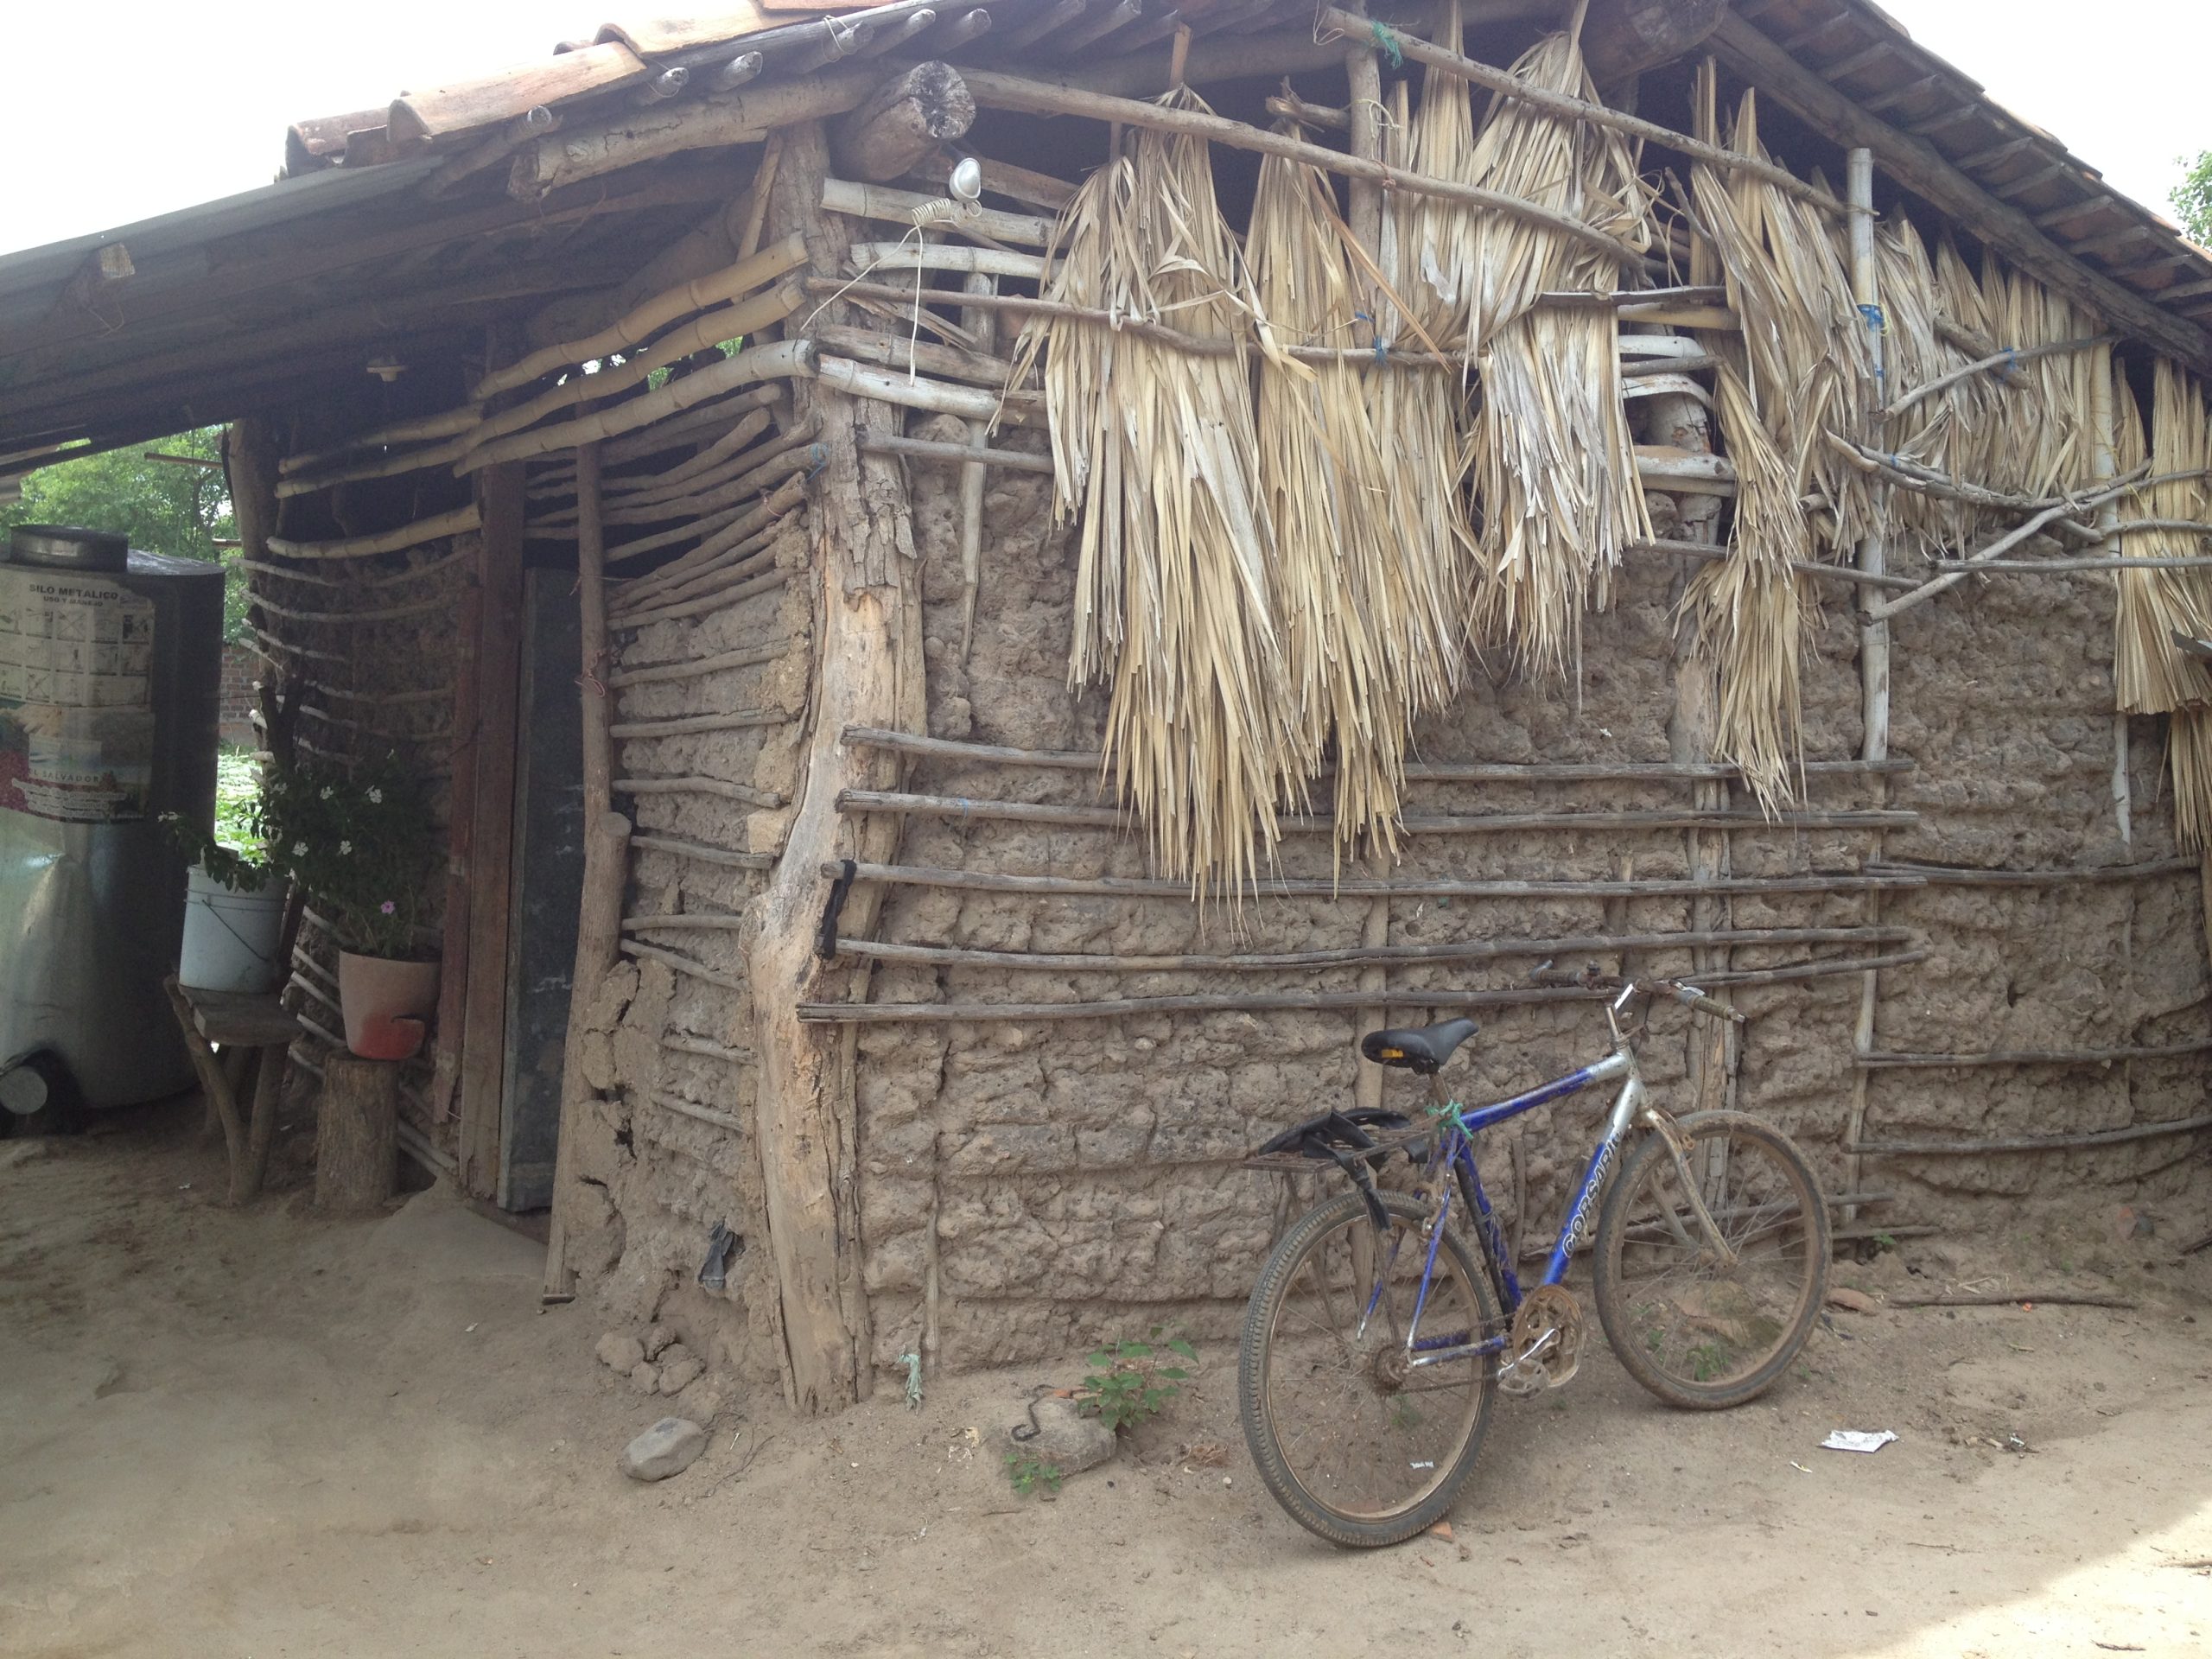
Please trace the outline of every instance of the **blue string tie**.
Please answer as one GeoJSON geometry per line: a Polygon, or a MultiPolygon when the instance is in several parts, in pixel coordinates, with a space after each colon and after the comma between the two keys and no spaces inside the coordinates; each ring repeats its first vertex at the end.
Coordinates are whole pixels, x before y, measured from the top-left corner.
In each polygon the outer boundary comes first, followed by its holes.
{"type": "Polygon", "coordinates": [[[1397,35],[1382,22],[1370,22],[1370,29],[1376,48],[1387,54],[1392,70],[1402,69],[1404,59],[1397,35]]]}

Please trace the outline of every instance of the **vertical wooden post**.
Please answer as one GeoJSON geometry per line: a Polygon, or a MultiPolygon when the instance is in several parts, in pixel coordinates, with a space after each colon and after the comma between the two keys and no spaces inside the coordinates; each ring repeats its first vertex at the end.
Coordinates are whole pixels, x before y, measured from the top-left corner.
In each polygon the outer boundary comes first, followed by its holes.
{"type": "Polygon", "coordinates": [[[626,885],[629,821],[612,810],[612,750],[601,457],[596,442],[580,444],[576,451],[582,779],[581,796],[585,830],[579,918],[564,1056],[552,1209],[544,1281],[545,1296],[563,1300],[572,1294],[573,1280],[565,1258],[566,1235],[575,1201],[576,1141],[592,1092],[582,1058],[588,1011],[607,975],[620,961],[620,920],[626,885]]]}
{"type": "MultiPolygon", "coordinates": [[[[2093,475],[2101,481],[2116,477],[2116,423],[2113,376],[2115,370],[2110,346],[2101,347],[2092,356],[2091,416],[2094,430],[2093,475]]],[[[2113,757],[2111,789],[2118,832],[2123,845],[2132,844],[2132,775],[2128,715],[2116,707],[2113,717],[2113,757]]],[[[2101,505],[2096,514],[2097,527],[2108,533],[2119,527],[2120,512],[2116,499],[2101,505]]]]}
{"type": "Polygon", "coordinates": [[[470,813],[470,865],[460,1109],[456,1151],[462,1189],[485,1199],[496,1196],[503,1100],[514,778],[518,731],[523,599],[524,466],[517,461],[486,468],[477,475],[483,521],[477,570],[478,630],[474,642],[475,719],[472,728],[458,735],[469,753],[473,800],[454,799],[454,814],[470,813]]]}
{"type": "Polygon", "coordinates": [[[441,916],[441,963],[434,1070],[429,1104],[434,1124],[454,1116],[461,1089],[465,1052],[472,936],[473,855],[478,744],[472,740],[478,723],[478,679],[484,592],[480,582],[472,582],[462,594],[458,624],[451,728],[459,740],[453,746],[444,900],[441,916]]]}
{"type": "MultiPolygon", "coordinates": [[[[893,856],[899,827],[894,819],[846,820],[836,807],[842,789],[896,787],[896,758],[844,745],[839,734],[850,724],[920,731],[925,721],[918,586],[906,492],[896,462],[861,452],[861,436],[895,433],[898,413],[881,403],[854,398],[813,380],[794,383],[794,419],[813,422],[823,454],[810,512],[811,584],[817,645],[808,734],[783,853],[748,912],[745,939],[756,1099],[754,1120],[787,1400],[802,1412],[838,1410],[860,1395],[867,1311],[859,1271],[855,1080],[836,1031],[800,1022],[799,1001],[849,996],[863,983],[852,971],[821,960],[815,948],[827,889],[819,872],[826,859],[893,856]]],[[[819,122],[788,126],[771,198],[769,234],[804,232],[813,272],[834,275],[853,240],[850,221],[819,209],[828,155],[819,122]]],[[[858,936],[873,928],[880,891],[868,883],[854,889],[842,912],[842,930],[858,936]]],[[[840,321],[844,307],[825,305],[824,320],[840,321]]]]}
{"type": "MultiPolygon", "coordinates": [[[[1872,151],[1855,148],[1847,156],[1850,248],[1854,297],[1869,331],[1876,372],[1877,405],[1886,394],[1885,356],[1875,258],[1872,151]]],[[[1862,760],[1878,762],[1888,760],[1891,711],[1890,635],[1887,620],[1861,620],[1859,646],[1862,704],[1862,760]]],[[[1865,1061],[1873,1048],[1879,988],[1878,971],[1870,969],[1862,976],[1859,1003],[1853,1027],[1853,1077],[1845,1144],[1855,1145],[1863,1138],[1872,1072],[1865,1061]]],[[[1878,498],[1872,528],[1857,549],[1857,566],[1861,574],[1878,578],[1885,573],[1886,545],[1880,530],[1883,504],[1878,498]]],[[[1845,1190],[1856,1192],[1860,1185],[1860,1159],[1856,1153],[1845,1154],[1845,1190]]],[[[1864,922],[1871,927],[1880,920],[1880,894],[1871,890],[1866,896],[1864,922]]],[[[1861,609],[1880,597],[1880,588],[1869,583],[1858,590],[1861,609]]],[[[1886,805],[1889,795],[1885,773],[1875,772],[1880,804],[1886,805]]],[[[1841,1218],[1847,1224],[1856,1218],[1856,1205],[1846,1205],[1841,1218]]],[[[1877,857],[1881,850],[1879,831],[1874,832],[1877,857]]]]}
{"type": "MultiPolygon", "coordinates": [[[[972,649],[975,609],[980,588],[982,524],[988,467],[977,462],[962,467],[960,486],[960,551],[963,587],[961,661],[965,665],[972,649]]],[[[978,349],[988,354],[995,343],[995,313],[987,307],[966,308],[962,315],[962,324],[976,340],[978,349]]],[[[988,422],[970,419],[967,423],[969,447],[981,451],[988,446],[988,422]]],[[[963,286],[970,294],[989,294],[995,291],[995,281],[986,274],[970,273],[963,286]]]]}

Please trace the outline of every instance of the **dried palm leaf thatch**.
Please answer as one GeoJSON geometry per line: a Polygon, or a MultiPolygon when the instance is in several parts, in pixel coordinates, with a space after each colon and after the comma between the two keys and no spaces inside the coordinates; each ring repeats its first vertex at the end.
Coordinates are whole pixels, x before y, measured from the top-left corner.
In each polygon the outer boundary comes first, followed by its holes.
{"type": "MultiPolygon", "coordinates": [[[[2082,486],[2093,477],[2097,444],[2094,353],[2087,351],[2050,354],[2024,360],[2011,375],[1989,381],[1998,396],[1996,417],[1982,433],[1978,467],[1967,474],[1997,490],[2041,498],[2082,486]]],[[[1983,329],[1998,350],[2031,348],[2095,336],[2102,327],[2091,315],[2027,276],[2010,270],[1993,255],[1984,255],[1980,281],[1983,329]]]]}
{"type": "MultiPolygon", "coordinates": [[[[1878,289],[1885,320],[1882,400],[1885,406],[1974,362],[1956,341],[1963,337],[1952,317],[1936,262],[1910,219],[1895,215],[1878,226],[1875,237],[1878,289]]],[[[1978,477],[1984,434],[1999,417],[1996,391],[1986,375],[1971,375],[1923,398],[1885,423],[1879,447],[1951,476],[1978,477]]],[[[1929,558],[1965,548],[1974,537],[1979,517],[1967,504],[1912,491],[1896,491],[1888,499],[1887,522],[1892,537],[1909,538],[1929,558]]],[[[1948,244],[1942,248],[1966,279],[1974,301],[1967,327],[1979,332],[1980,290],[1948,244]]]]}
{"type": "MultiPolygon", "coordinates": [[[[1390,283],[1414,322],[1442,350],[1457,350],[1465,343],[1467,308],[1479,278],[1479,246],[1470,212],[1462,206],[1429,196],[1396,193],[1386,217],[1389,253],[1398,272],[1390,283]]],[[[1471,90],[1467,83],[1432,67],[1424,71],[1420,105],[1408,122],[1401,102],[1398,131],[1405,135],[1401,164],[1408,169],[1452,181],[1473,177],[1476,147],[1471,90]]],[[[1434,43],[1457,54],[1464,50],[1459,0],[1451,0],[1434,43]]],[[[1400,82],[1395,92],[1402,101],[1405,83],[1400,82]]]]}
{"type": "MultiPolygon", "coordinates": [[[[1828,507],[1818,539],[1831,552],[1853,548],[1874,522],[1866,477],[1836,454],[1823,435],[1867,433],[1875,397],[1874,367],[1867,327],[1856,306],[1848,264],[1825,217],[1810,204],[1746,173],[1726,174],[1701,164],[1691,168],[1691,194],[1701,221],[1713,239],[1731,305],[1741,319],[1750,393],[1765,426],[1793,467],[1803,492],[1819,494],[1828,507]]],[[[1756,94],[1747,90],[1738,107],[1727,145],[1740,153],[1770,161],[1758,137],[1756,94]]],[[[1711,139],[1713,67],[1708,62],[1698,76],[1699,136],[1711,139]]]]}
{"type": "MultiPolygon", "coordinates": [[[[1579,668],[1582,613],[1606,605],[1623,543],[1651,535],[1619,383],[1618,319],[1610,306],[1537,307],[1536,296],[1548,289],[1611,294],[1623,279],[1617,263],[1543,228],[1494,213],[1474,214],[1476,278],[1465,331],[1480,390],[1467,440],[1475,498],[1480,509],[1484,578],[1471,597],[1476,637],[1504,642],[1526,666],[1539,671],[1579,668]]],[[[1472,176],[1484,188],[1541,202],[1604,227],[1636,247],[1650,245],[1654,194],[1638,176],[1637,149],[1615,131],[1557,118],[1511,99],[1493,101],[1477,141],[1472,176]]],[[[1573,31],[1540,40],[1513,67],[1531,86],[1596,99],[1573,31]]]]}
{"type": "MultiPolygon", "coordinates": [[[[1234,354],[1196,355],[1128,333],[1047,316],[1026,329],[1016,354],[1016,384],[1042,353],[1055,462],[1056,513],[1081,519],[1071,683],[1111,683],[1104,750],[1120,795],[1141,823],[1157,868],[1202,890],[1249,886],[1274,855],[1278,799],[1295,791],[1315,763],[1315,746],[1296,722],[1276,618],[1274,533],[1260,485],[1246,345],[1254,339],[1256,308],[1242,256],[1217,207],[1206,143],[1196,138],[1137,129],[1064,209],[1046,257],[1063,254],[1047,297],[1236,343],[1234,354]]],[[[1197,95],[1179,88],[1160,100],[1166,108],[1205,110],[1197,95]]]]}
{"type": "MultiPolygon", "coordinates": [[[[2200,569],[2137,568],[2115,570],[2115,707],[2128,714],[2168,713],[2189,708],[2212,708],[2212,664],[2176,649],[2172,634],[2212,639],[2212,586],[2200,569]]],[[[2212,467],[2212,428],[2199,387],[2163,357],[2156,364],[2148,452],[2153,476],[2163,480],[2123,499],[2119,528],[2132,519],[2204,519],[2212,497],[2202,477],[2167,477],[2212,467]]],[[[2140,414],[2123,377],[2114,376],[2115,465],[2123,470],[2140,461],[2145,448],[2140,414]]],[[[2203,552],[2202,537],[2171,530],[2145,530],[2126,536],[2115,550],[2133,557],[2186,557],[2203,552]]],[[[2173,744],[2177,812],[2184,806],[2178,736],[2173,744]]],[[[2088,353],[2111,372],[2111,348],[2088,353]]],[[[2212,813],[2212,796],[2195,803],[2201,812],[2212,813]]],[[[2212,772],[2198,771],[2197,780],[2212,785],[2212,772]]]]}
{"type": "Polygon", "coordinates": [[[1716,415],[1738,480],[1732,544],[1726,559],[1703,566],[1687,585],[1681,608],[1694,626],[1693,662],[1716,680],[1714,752],[1741,768],[1745,782],[1769,813],[1795,798],[1802,775],[1800,648],[1814,612],[1805,578],[1792,569],[1790,549],[1802,546],[1808,536],[1796,468],[1764,429],[1740,372],[1725,361],[1716,370],[1716,415]]]}
{"type": "MultiPolygon", "coordinates": [[[[1421,366],[1362,368],[1341,360],[1313,371],[1283,359],[1262,362],[1259,379],[1259,480],[1278,547],[1275,578],[1287,671],[1300,731],[1333,748],[1336,829],[1339,855],[1363,842],[1394,855],[1406,748],[1414,718],[1447,702],[1459,680],[1461,636],[1457,620],[1466,575],[1458,537],[1408,515],[1368,392],[1378,381],[1421,379],[1446,397],[1457,395],[1452,377],[1421,366]]],[[[1336,346],[1351,338],[1358,303],[1352,263],[1320,172],[1273,156],[1262,161],[1247,246],[1260,306],[1279,340],[1336,346]]]]}
{"type": "Polygon", "coordinates": [[[2173,786],[2176,839],[2183,850],[2202,853],[2212,847],[2212,708],[2192,706],[2176,710],[2168,722],[2168,757],[2173,786]]]}

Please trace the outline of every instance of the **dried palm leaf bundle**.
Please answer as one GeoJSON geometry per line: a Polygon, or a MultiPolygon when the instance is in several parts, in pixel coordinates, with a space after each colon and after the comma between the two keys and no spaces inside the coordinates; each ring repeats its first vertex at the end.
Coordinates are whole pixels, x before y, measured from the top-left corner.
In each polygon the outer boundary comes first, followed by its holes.
{"type": "MultiPolygon", "coordinates": [[[[1821,210],[1748,173],[1726,173],[1700,163],[1691,169],[1691,194],[1701,222],[1713,241],[1731,305],[1741,320],[1750,394],[1764,424],[1793,467],[1803,493],[1816,493],[1828,506],[1818,540],[1833,551],[1853,548],[1874,523],[1866,476],[1835,454],[1823,435],[1830,431],[1849,435],[1868,432],[1875,397],[1874,367],[1867,327],[1856,305],[1847,263],[1821,210]]],[[[1770,161],[1758,136],[1756,95],[1747,90],[1739,104],[1727,143],[1732,150],[1770,161]]],[[[1701,137],[1712,140],[1713,68],[1709,63],[1700,73],[1697,101],[1701,137]]]]}
{"type": "Polygon", "coordinates": [[[1808,534],[1795,467],[1765,430],[1739,371],[1724,362],[1716,371],[1716,415],[1738,478],[1733,532],[1727,558],[1701,567],[1685,589],[1681,609],[1694,625],[1694,661],[1716,680],[1714,753],[1740,767],[1745,783],[1769,813],[1794,798],[1802,772],[1800,647],[1814,612],[1804,578],[1792,569],[1792,548],[1803,546],[1808,534]]]}
{"type": "MultiPolygon", "coordinates": [[[[1262,493],[1247,357],[1256,312],[1243,257],[1217,207],[1206,143],[1198,139],[1136,129],[1062,212],[1047,257],[1063,254],[1047,297],[1233,344],[1230,353],[1202,355],[1128,332],[1046,316],[1026,329],[1015,357],[1018,384],[1041,352],[1054,454],[1056,514],[1081,518],[1071,684],[1111,682],[1104,750],[1120,795],[1142,824],[1157,868],[1202,889],[1249,886],[1278,840],[1276,802],[1311,772],[1314,748],[1297,727],[1275,617],[1274,533],[1262,493]]],[[[1159,101],[1166,108],[1205,111],[1197,95],[1179,88],[1159,101]]]]}
{"type": "MultiPolygon", "coordinates": [[[[2212,665],[2173,646],[2172,634],[2212,639],[2212,587],[2202,570],[2133,567],[2115,571],[2115,707],[2128,714],[2164,713],[2212,706],[2212,665]]],[[[2201,470],[2212,466],[2212,429],[2199,388],[2163,357],[2156,364],[2148,455],[2156,483],[2122,499],[2120,528],[2132,519],[2203,520],[2212,497],[2201,470]]],[[[2123,377],[2114,376],[2115,465],[2122,473],[2139,463],[2145,454],[2140,414],[2123,377]]],[[[2147,529],[2126,536],[2114,550],[2128,557],[2187,557],[2202,553],[2203,537],[2183,531],[2147,529]]],[[[2177,811],[2183,808],[2182,744],[2173,743],[2177,811]]],[[[2111,372],[2111,348],[2106,346],[2090,355],[2111,372]]],[[[2212,811],[2212,798],[2202,798],[2197,805],[2212,811]]],[[[2200,779],[2212,784],[2212,772],[2199,772],[2200,779]]]]}
{"type": "MultiPolygon", "coordinates": [[[[1465,341],[1467,308],[1479,277],[1478,243],[1471,214],[1462,206],[1427,195],[1397,192],[1387,215],[1395,237],[1388,250],[1396,266],[1389,283],[1421,332],[1443,350],[1457,350],[1465,341]]],[[[1397,131],[1404,135],[1402,164],[1406,169],[1449,180],[1465,180],[1473,174],[1476,146],[1471,90],[1467,83],[1432,67],[1424,71],[1420,105],[1409,119],[1400,111],[1397,131]]],[[[1434,43],[1457,54],[1464,50],[1459,0],[1452,0],[1434,43]]],[[[1405,83],[1400,82],[1395,93],[1402,100],[1405,83]]]]}
{"type": "MultiPolygon", "coordinates": [[[[1893,215],[1876,227],[1877,283],[1885,319],[1882,397],[1886,406],[1955,373],[1974,361],[1957,342],[1965,336],[1956,325],[1947,328],[1948,302],[1935,260],[1910,219],[1893,215]]],[[[1998,418],[1993,389],[1986,375],[1974,373],[1917,399],[1884,425],[1881,448],[1952,476],[1980,477],[1982,435],[1998,418]]],[[[1927,558],[1966,547],[1974,536],[1979,516],[1965,502],[1901,489],[1889,495],[1887,520],[1891,534],[1910,538],[1927,558]]],[[[1961,263],[1957,265],[1971,289],[1977,321],[1980,293],[1961,263]]]]}
{"type": "MultiPolygon", "coordinates": [[[[1973,475],[1994,489],[2041,499],[2082,486],[2093,477],[2097,444],[2093,351],[2051,353],[2024,359],[2009,375],[1990,381],[1999,394],[1998,413],[1980,448],[1983,470],[1973,475]]],[[[2027,350],[2094,336],[2101,326],[2086,313],[2030,277],[2011,270],[1993,255],[1984,256],[1981,276],[1984,326],[1996,349],[2027,350]]]]}
{"type": "Polygon", "coordinates": [[[2186,851],[2202,853],[2212,845],[2212,708],[2193,706],[2176,710],[2168,725],[2168,756],[2173,785],[2176,839],[2186,851]]]}
{"type": "MultiPolygon", "coordinates": [[[[1475,498],[1479,506],[1484,579],[1474,592],[1472,614],[1477,637],[1503,641],[1528,667],[1560,672],[1580,661],[1580,618],[1588,608],[1605,607],[1623,543],[1651,535],[1620,386],[1618,318],[1611,305],[1536,306],[1537,295],[1551,289],[1611,295],[1623,280],[1618,264],[1582,243],[1513,216],[1477,213],[1477,277],[1465,329],[1480,389],[1468,440],[1475,498]]],[[[1547,115],[1515,99],[1493,101],[1477,141],[1472,175],[1483,188],[1541,203],[1601,228],[1637,249],[1650,246],[1652,194],[1637,175],[1637,150],[1617,132],[1547,115]]],[[[1515,64],[1513,73],[1534,86],[1597,99],[1572,30],[1542,39],[1515,64]]]]}
{"type": "MultiPolygon", "coordinates": [[[[1406,546],[1392,503],[1390,471],[1370,418],[1357,366],[1339,360],[1315,369],[1281,359],[1261,364],[1258,392],[1258,464],[1262,498],[1277,537],[1276,583],[1286,671],[1300,731],[1334,743],[1335,824],[1339,852],[1365,836],[1393,853],[1411,704],[1405,682],[1409,564],[1423,550],[1406,546]]],[[[1324,211],[1317,170],[1272,156],[1262,161],[1247,244],[1259,304],[1279,340],[1331,345],[1349,338],[1356,308],[1351,266],[1332,213],[1324,211]]]]}

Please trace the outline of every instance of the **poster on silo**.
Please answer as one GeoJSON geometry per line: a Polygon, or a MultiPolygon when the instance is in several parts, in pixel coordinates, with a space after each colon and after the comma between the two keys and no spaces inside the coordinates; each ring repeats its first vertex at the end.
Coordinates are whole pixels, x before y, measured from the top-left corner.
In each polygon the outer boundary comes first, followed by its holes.
{"type": "Polygon", "coordinates": [[[105,578],[0,565],[0,809],[63,822],[111,823],[145,817],[156,737],[150,676],[154,607],[151,601],[105,578]]]}

